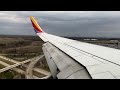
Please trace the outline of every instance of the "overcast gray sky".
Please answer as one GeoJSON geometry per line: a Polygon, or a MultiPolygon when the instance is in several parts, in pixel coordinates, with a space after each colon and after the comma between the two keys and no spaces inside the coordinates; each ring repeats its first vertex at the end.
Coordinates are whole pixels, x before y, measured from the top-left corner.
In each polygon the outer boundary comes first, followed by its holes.
{"type": "Polygon", "coordinates": [[[31,25],[31,23],[29,19],[29,16],[34,16],[38,23],[45,32],[52,34],[63,36],[72,36],[97,37],[120,37],[120,11],[0,11],[0,34],[2,35],[7,34],[14,35],[36,35],[31,25]]]}

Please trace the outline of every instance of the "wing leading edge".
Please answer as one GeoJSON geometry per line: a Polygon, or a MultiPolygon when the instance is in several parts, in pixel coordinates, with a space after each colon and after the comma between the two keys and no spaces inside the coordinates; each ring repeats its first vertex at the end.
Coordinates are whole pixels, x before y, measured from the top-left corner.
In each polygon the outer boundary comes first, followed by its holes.
{"type": "Polygon", "coordinates": [[[49,42],[55,46],[68,55],[75,60],[81,64],[86,67],[86,68],[89,72],[90,73],[92,78],[120,78],[120,50],[106,47],[101,46],[87,43],[82,42],[65,38],[49,34],[45,33],[40,27],[33,17],[31,15],[30,19],[32,23],[32,25],[34,29],[37,34],[44,42],[48,41],[49,42]]]}

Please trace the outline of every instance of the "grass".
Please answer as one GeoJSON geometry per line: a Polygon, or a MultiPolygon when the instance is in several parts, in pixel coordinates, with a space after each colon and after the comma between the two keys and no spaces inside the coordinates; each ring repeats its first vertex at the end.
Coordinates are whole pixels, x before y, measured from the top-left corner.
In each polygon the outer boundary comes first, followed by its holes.
{"type": "Polygon", "coordinates": [[[9,70],[6,71],[1,73],[0,74],[0,79],[13,79],[16,74],[17,76],[17,73],[13,71],[9,70]]]}

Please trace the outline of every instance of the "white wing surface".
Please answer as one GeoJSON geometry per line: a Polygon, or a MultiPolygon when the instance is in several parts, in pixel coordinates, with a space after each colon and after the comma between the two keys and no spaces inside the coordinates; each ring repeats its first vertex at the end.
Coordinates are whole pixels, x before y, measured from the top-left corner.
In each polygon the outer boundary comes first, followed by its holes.
{"type": "Polygon", "coordinates": [[[30,18],[32,22],[33,27],[37,34],[44,42],[48,42],[55,46],[66,54],[70,57],[72,58],[79,63],[86,67],[87,70],[93,79],[115,79],[120,78],[120,50],[106,47],[92,44],[87,43],[74,40],[61,37],[49,34],[44,32],[39,26],[33,17],[30,17],[30,18]]]}

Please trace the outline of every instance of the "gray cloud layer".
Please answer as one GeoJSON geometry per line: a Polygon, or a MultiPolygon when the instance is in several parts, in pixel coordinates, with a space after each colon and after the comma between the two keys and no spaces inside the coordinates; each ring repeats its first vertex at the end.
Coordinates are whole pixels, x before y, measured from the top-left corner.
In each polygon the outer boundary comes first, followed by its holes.
{"type": "Polygon", "coordinates": [[[0,11],[0,34],[20,35],[36,35],[31,25],[31,23],[29,19],[29,16],[34,16],[37,21],[43,30],[48,33],[63,36],[72,36],[97,37],[120,37],[120,11],[0,11]]]}

